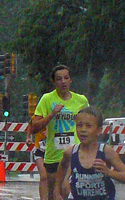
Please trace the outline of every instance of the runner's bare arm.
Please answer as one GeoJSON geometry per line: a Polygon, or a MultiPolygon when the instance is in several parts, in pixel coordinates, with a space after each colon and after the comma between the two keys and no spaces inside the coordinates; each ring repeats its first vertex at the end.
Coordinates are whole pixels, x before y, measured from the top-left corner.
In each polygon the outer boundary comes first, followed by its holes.
{"type": "Polygon", "coordinates": [[[105,162],[100,159],[96,159],[94,165],[94,166],[96,169],[96,171],[104,173],[107,176],[109,176],[114,179],[118,181],[123,182],[125,183],[125,165],[121,160],[117,152],[115,152],[111,146],[107,145],[106,144],[105,151],[105,155],[106,159],[111,165],[112,166],[116,169],[115,170],[111,169],[110,169],[107,167],[105,162]]]}
{"type": "Polygon", "coordinates": [[[27,135],[26,138],[27,136],[26,142],[27,146],[31,146],[29,145],[33,143],[31,136],[33,134],[32,129],[32,121],[30,121],[28,127],[27,131],[27,135]]]}
{"type": "Polygon", "coordinates": [[[33,127],[33,132],[36,133],[40,131],[47,126],[47,125],[52,119],[56,114],[57,113],[61,111],[61,109],[65,106],[61,105],[56,105],[52,112],[53,113],[51,113],[47,116],[45,118],[42,116],[40,116],[36,115],[35,118],[32,123],[33,127]]]}

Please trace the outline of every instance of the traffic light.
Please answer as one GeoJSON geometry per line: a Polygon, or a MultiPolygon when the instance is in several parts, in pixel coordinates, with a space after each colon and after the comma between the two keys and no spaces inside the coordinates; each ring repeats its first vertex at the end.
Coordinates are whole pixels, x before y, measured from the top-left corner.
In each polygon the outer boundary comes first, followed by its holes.
{"type": "Polygon", "coordinates": [[[12,74],[12,76],[15,72],[15,54],[13,53],[11,54],[7,53],[4,55],[0,55],[0,76],[5,76],[7,74],[12,74]]]}
{"type": "Polygon", "coordinates": [[[4,72],[6,74],[10,74],[11,72],[11,54],[5,54],[5,59],[4,72]]]}
{"type": "Polygon", "coordinates": [[[10,113],[10,98],[8,96],[4,95],[3,96],[2,102],[3,110],[3,117],[5,117],[5,118],[9,117],[10,113]]]}
{"type": "Polygon", "coordinates": [[[25,117],[30,116],[30,117],[34,114],[37,103],[37,97],[36,93],[32,92],[27,95],[23,95],[23,117],[25,117]]]}
{"type": "Polygon", "coordinates": [[[28,95],[23,95],[23,117],[24,117],[28,116],[28,95]]]}
{"type": "Polygon", "coordinates": [[[32,92],[30,94],[29,92],[28,99],[28,115],[31,116],[34,114],[37,103],[37,99],[38,101],[36,93],[32,92]]]}

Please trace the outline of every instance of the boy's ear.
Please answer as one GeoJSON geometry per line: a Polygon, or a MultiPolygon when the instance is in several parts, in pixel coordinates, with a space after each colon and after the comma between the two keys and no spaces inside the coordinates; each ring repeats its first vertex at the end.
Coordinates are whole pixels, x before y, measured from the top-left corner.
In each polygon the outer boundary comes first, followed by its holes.
{"type": "Polygon", "coordinates": [[[100,136],[102,132],[102,129],[104,128],[100,127],[98,129],[97,136],[100,136]]]}
{"type": "Polygon", "coordinates": [[[72,83],[72,79],[70,78],[71,83],[72,83]]]}

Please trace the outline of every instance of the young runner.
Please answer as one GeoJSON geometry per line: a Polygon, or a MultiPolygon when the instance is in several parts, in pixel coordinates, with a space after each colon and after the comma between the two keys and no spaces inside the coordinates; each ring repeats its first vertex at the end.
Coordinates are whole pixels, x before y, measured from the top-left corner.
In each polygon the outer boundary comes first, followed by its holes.
{"type": "MultiPolygon", "coordinates": [[[[47,179],[46,170],[44,166],[44,158],[45,150],[46,138],[45,133],[46,129],[44,128],[42,131],[38,132],[35,136],[35,144],[34,159],[36,163],[40,176],[39,188],[40,200],[47,200],[48,198],[47,179]]],[[[35,118],[35,116],[32,116],[31,121],[29,123],[27,134],[26,144],[29,146],[29,145],[33,143],[31,136],[32,134],[33,136],[32,123],[35,118]]]]}
{"type": "MultiPolygon", "coordinates": [[[[68,67],[64,65],[59,65],[52,70],[51,76],[52,82],[55,88],[52,92],[44,94],[40,100],[36,108],[35,113],[35,120],[33,126],[34,132],[37,132],[42,129],[46,126],[47,128],[47,133],[46,148],[44,162],[45,162],[44,166],[45,166],[47,172],[48,184],[48,199],[53,200],[53,192],[56,175],[58,165],[62,158],[63,154],[65,148],[74,143],[78,143],[79,141],[76,133],[76,129],[75,116],[80,109],[89,106],[87,98],[83,95],[78,94],[70,91],[70,86],[72,82],[70,71],[68,67]]],[[[67,188],[68,191],[68,185],[67,188]]]]}
{"type": "Polygon", "coordinates": [[[120,181],[125,183],[125,166],[120,159],[118,154],[114,151],[112,147],[107,144],[98,143],[98,137],[101,133],[102,129],[103,121],[102,115],[98,112],[92,107],[87,107],[89,108],[82,109],[78,114],[76,118],[76,124],[77,134],[81,143],[68,147],[64,153],[63,159],[60,163],[57,173],[56,186],[54,192],[55,200],[63,200],[61,195],[61,191],[62,183],[66,173],[68,167],[71,166],[70,186],[71,190],[69,195],[68,200],[115,200],[115,186],[112,180],[113,179],[120,181]],[[109,164],[115,168],[116,170],[109,168],[109,164]]]}

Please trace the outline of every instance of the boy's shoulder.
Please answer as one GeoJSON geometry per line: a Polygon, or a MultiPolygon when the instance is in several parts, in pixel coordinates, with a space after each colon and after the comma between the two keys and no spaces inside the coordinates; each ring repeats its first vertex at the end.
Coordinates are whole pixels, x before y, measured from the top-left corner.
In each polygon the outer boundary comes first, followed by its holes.
{"type": "Polygon", "coordinates": [[[104,151],[106,160],[107,159],[112,159],[114,155],[115,156],[117,154],[116,150],[115,152],[112,146],[108,144],[105,144],[104,151]]]}
{"type": "Polygon", "coordinates": [[[67,154],[70,154],[71,156],[74,146],[76,145],[72,144],[74,145],[70,145],[70,146],[66,148],[64,152],[67,154]]]}
{"type": "Polygon", "coordinates": [[[72,154],[76,153],[78,151],[80,144],[74,144],[72,147],[72,154]]]}

